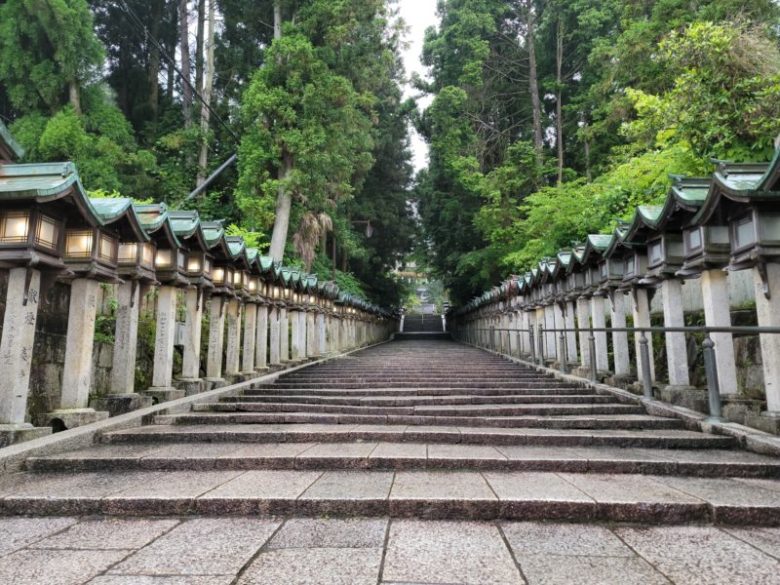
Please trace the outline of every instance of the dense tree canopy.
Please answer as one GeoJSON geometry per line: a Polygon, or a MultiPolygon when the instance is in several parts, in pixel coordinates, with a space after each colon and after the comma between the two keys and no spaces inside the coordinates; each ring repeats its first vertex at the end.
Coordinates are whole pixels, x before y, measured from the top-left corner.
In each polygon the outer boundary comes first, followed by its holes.
{"type": "Polygon", "coordinates": [[[424,53],[432,79],[419,85],[434,95],[433,105],[419,116],[416,124],[431,146],[430,168],[418,181],[417,193],[433,268],[445,280],[456,300],[464,301],[512,271],[525,271],[533,262],[593,232],[608,231],[637,204],[656,200],[670,186],[669,174],[699,174],[711,170],[711,158],[739,161],[768,159],[780,127],[778,5],[770,0],[652,0],[641,2],[625,0],[443,0],[439,2],[440,27],[427,33],[424,53]]]}

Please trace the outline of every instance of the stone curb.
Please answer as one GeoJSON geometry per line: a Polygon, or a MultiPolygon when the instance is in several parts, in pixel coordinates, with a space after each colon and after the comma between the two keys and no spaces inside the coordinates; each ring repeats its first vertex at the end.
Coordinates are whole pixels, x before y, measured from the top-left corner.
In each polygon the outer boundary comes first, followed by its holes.
{"type": "Polygon", "coordinates": [[[175,412],[188,412],[194,404],[232,394],[251,387],[257,383],[270,382],[285,374],[344,357],[363,350],[389,343],[392,339],[351,350],[347,352],[323,358],[242,382],[183,398],[165,402],[118,416],[0,449],[0,473],[6,473],[20,470],[28,457],[52,455],[93,445],[102,433],[138,427],[150,422],[153,416],[175,412]]]}
{"type": "Polygon", "coordinates": [[[527,361],[474,345],[459,341],[458,343],[472,347],[553,376],[557,379],[580,384],[597,391],[611,394],[623,402],[642,404],[650,415],[670,417],[682,420],[688,429],[711,434],[730,436],[735,439],[742,448],[760,454],[780,457],[780,438],[765,432],[732,422],[717,422],[708,420],[708,415],[653,399],[647,399],[622,389],[599,383],[595,383],[587,379],[568,374],[527,361]]]}

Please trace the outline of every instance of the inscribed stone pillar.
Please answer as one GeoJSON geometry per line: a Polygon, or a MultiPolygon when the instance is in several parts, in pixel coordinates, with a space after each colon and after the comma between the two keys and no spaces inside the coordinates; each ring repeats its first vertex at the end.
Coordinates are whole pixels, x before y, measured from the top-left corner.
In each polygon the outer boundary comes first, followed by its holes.
{"type": "Polygon", "coordinates": [[[545,341],[546,357],[549,359],[557,359],[557,341],[556,334],[554,330],[556,326],[555,314],[553,305],[546,305],[544,309],[545,328],[546,332],[545,335],[546,339],[545,341]]]}
{"type": "MultiPolygon", "coordinates": [[[[703,270],[701,278],[701,285],[706,327],[731,327],[731,321],[728,282],[727,273],[719,269],[703,270]]],[[[731,333],[711,333],[710,337],[714,344],[720,393],[724,395],[735,395],[738,390],[733,337],[731,333]]]]}
{"type": "Polygon", "coordinates": [[[282,362],[290,361],[290,326],[287,308],[280,308],[279,315],[280,339],[280,350],[282,362]]]}
{"type": "Polygon", "coordinates": [[[216,382],[222,381],[225,318],[226,300],[221,296],[212,296],[209,305],[209,338],[207,360],[207,380],[216,382]]]}
{"type": "MultiPolygon", "coordinates": [[[[766,298],[763,281],[758,268],[753,268],[758,327],[780,327],[780,263],[767,263],[765,267],[767,282],[770,298],[766,298]]],[[[767,405],[767,412],[773,416],[780,416],[780,334],[762,334],[760,338],[761,349],[767,405]]]]}
{"type": "Polygon", "coordinates": [[[111,392],[118,394],[130,394],[135,392],[135,376],[137,353],[137,345],[140,303],[140,293],[141,285],[136,281],[127,281],[117,286],[117,299],[115,341],[111,374],[111,392]]]}
{"type": "Polygon", "coordinates": [[[91,279],[77,278],[72,282],[68,320],[63,378],[60,409],[82,409],[87,407],[92,380],[92,362],[99,282],[91,279]]]}
{"type": "MultiPolygon", "coordinates": [[[[556,302],[552,305],[554,320],[554,328],[559,329],[563,329],[565,326],[563,311],[561,305],[556,302]]],[[[560,361],[565,354],[564,349],[565,337],[561,338],[561,332],[556,332],[554,335],[556,351],[556,358],[560,361]]]]}
{"type": "Polygon", "coordinates": [[[305,347],[305,357],[310,358],[317,356],[317,343],[318,335],[316,327],[316,314],[310,311],[302,314],[305,321],[306,340],[305,347]]]}
{"type": "Polygon", "coordinates": [[[189,381],[199,380],[201,361],[200,355],[203,314],[203,292],[194,287],[187,290],[185,294],[185,305],[186,311],[185,332],[183,344],[182,379],[189,381]]]}
{"type": "Polygon", "coordinates": [[[300,318],[301,311],[296,310],[289,310],[289,316],[291,331],[291,348],[292,360],[296,361],[301,359],[303,357],[305,350],[305,331],[301,331],[302,325],[305,326],[305,321],[303,324],[300,318]]]}
{"type": "Polygon", "coordinates": [[[257,335],[257,317],[258,305],[255,303],[246,303],[244,311],[244,326],[242,364],[243,374],[251,376],[255,373],[255,354],[257,335]]]}
{"type": "MultiPolygon", "coordinates": [[[[614,366],[614,374],[617,376],[628,376],[630,373],[630,365],[628,339],[628,335],[626,331],[620,332],[613,331],[612,336],[613,344],[614,366]]],[[[625,293],[615,290],[611,299],[611,324],[613,329],[620,329],[626,327],[625,297],[625,293]]]]}
{"type": "Polygon", "coordinates": [[[30,279],[25,305],[25,292],[28,269],[24,268],[10,268],[2,335],[0,342],[0,365],[2,369],[3,382],[0,386],[0,425],[12,425],[16,427],[32,427],[25,420],[31,370],[31,365],[40,294],[40,271],[30,269],[30,279]]]}
{"type": "Polygon", "coordinates": [[[321,312],[317,314],[317,354],[319,356],[323,356],[328,353],[327,342],[326,319],[325,313],[321,312]]]}
{"type": "MultiPolygon", "coordinates": [[[[669,382],[670,386],[689,386],[690,382],[687,355],[687,346],[684,332],[666,332],[665,337],[669,382]]],[[[664,321],[665,327],[681,327],[685,325],[683,308],[681,280],[667,279],[662,282],[661,287],[663,298],[664,321]]]]}
{"type": "MultiPolygon", "coordinates": [[[[609,370],[608,348],[607,339],[607,332],[594,332],[596,356],[596,363],[597,371],[605,372],[609,370]]],[[[594,329],[604,329],[606,326],[604,298],[599,296],[594,296],[591,300],[591,313],[592,325],[594,329]]]]}
{"type": "Polygon", "coordinates": [[[160,287],[158,291],[156,325],[156,334],[152,386],[151,390],[156,393],[172,391],[174,346],[175,340],[177,301],[177,289],[172,286],[165,285],[160,287]]]}
{"type": "MultiPolygon", "coordinates": [[[[647,328],[651,326],[650,310],[648,293],[647,289],[637,288],[632,289],[632,306],[634,327],[647,328]]],[[[642,335],[639,331],[634,334],[635,340],[635,351],[637,366],[638,379],[641,381],[643,377],[640,340],[642,335]]],[[[655,382],[655,372],[653,348],[652,337],[651,333],[645,333],[648,343],[649,358],[651,369],[651,379],[655,382]]]]}
{"type": "Polygon", "coordinates": [[[240,372],[241,327],[241,304],[239,300],[235,299],[229,299],[226,312],[227,324],[227,344],[226,353],[225,374],[229,376],[237,376],[240,372]]]}
{"type": "Polygon", "coordinates": [[[567,301],[565,305],[565,314],[564,318],[565,326],[569,331],[566,332],[567,348],[567,360],[569,364],[574,364],[578,362],[578,355],[576,327],[576,314],[575,303],[572,301],[567,301]]]}
{"type": "Polygon", "coordinates": [[[589,330],[591,313],[590,303],[590,299],[584,297],[580,297],[576,300],[577,318],[577,323],[579,339],[579,344],[580,364],[582,368],[590,368],[590,344],[589,340],[590,334],[589,330]]]}
{"type": "Polygon", "coordinates": [[[279,308],[274,306],[270,309],[269,316],[269,361],[272,366],[278,366],[281,362],[281,340],[280,331],[279,308]]]}
{"type": "Polygon", "coordinates": [[[255,351],[256,351],[255,364],[256,370],[262,370],[267,368],[268,356],[267,358],[268,348],[268,305],[259,305],[257,309],[256,340],[255,351]]]}

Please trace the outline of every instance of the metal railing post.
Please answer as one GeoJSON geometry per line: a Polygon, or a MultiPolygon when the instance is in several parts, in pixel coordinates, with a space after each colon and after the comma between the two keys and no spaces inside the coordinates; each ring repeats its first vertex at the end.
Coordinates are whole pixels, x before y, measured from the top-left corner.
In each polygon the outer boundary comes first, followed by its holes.
{"type": "Polygon", "coordinates": [[[590,375],[590,380],[595,383],[598,379],[595,336],[592,327],[589,332],[588,343],[589,343],[590,375]]]}
{"type": "Polygon", "coordinates": [[[567,361],[565,332],[562,330],[559,335],[559,357],[560,371],[563,373],[567,373],[567,361]]]}
{"type": "Polygon", "coordinates": [[[642,377],[644,393],[644,398],[653,399],[652,377],[651,372],[649,346],[649,342],[644,331],[641,334],[639,342],[640,346],[640,356],[642,371],[642,377]]]}
{"type": "Polygon", "coordinates": [[[703,343],[703,353],[708,392],[710,420],[716,421],[723,420],[722,413],[722,408],[719,385],[715,354],[715,345],[708,333],[703,343]]]}
{"type": "Polygon", "coordinates": [[[490,349],[494,351],[495,351],[496,347],[495,332],[495,326],[491,326],[490,329],[490,349]]]}
{"type": "Polygon", "coordinates": [[[536,362],[536,351],[534,335],[534,330],[533,326],[529,326],[528,333],[529,337],[530,347],[531,362],[534,363],[536,362]]]}

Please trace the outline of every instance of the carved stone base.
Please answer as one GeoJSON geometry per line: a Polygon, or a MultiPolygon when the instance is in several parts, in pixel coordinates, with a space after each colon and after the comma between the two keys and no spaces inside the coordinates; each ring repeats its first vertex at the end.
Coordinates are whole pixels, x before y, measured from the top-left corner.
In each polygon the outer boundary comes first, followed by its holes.
{"type": "Polygon", "coordinates": [[[127,393],[125,394],[110,394],[92,401],[91,406],[97,410],[102,411],[108,411],[110,416],[115,416],[152,406],[153,398],[136,393],[127,393]]]}
{"type": "Polygon", "coordinates": [[[52,427],[34,427],[27,422],[22,424],[0,424],[0,448],[50,435],[52,432],[52,427]]]}
{"type": "Polygon", "coordinates": [[[62,409],[51,412],[44,415],[45,420],[52,426],[54,432],[71,429],[109,418],[109,412],[105,411],[97,411],[92,408],[81,408],[79,409],[62,409]]]}
{"type": "Polygon", "coordinates": [[[154,405],[165,402],[185,397],[185,391],[174,387],[151,387],[144,392],[145,395],[152,397],[154,405]]]}
{"type": "Polygon", "coordinates": [[[175,386],[179,389],[184,391],[186,396],[193,396],[205,391],[207,382],[202,379],[179,379],[174,381],[175,386]]]}
{"type": "Polygon", "coordinates": [[[229,383],[226,379],[222,378],[206,378],[204,381],[205,387],[205,391],[209,391],[215,389],[221,388],[229,385],[229,383]]]}
{"type": "Polygon", "coordinates": [[[745,424],[749,426],[771,434],[780,435],[780,412],[763,412],[759,414],[748,414],[745,418],[745,424]]]}
{"type": "Polygon", "coordinates": [[[660,400],[668,403],[686,408],[706,414],[709,410],[708,394],[706,389],[701,389],[691,386],[670,386],[662,387],[660,394],[660,400]]]}

